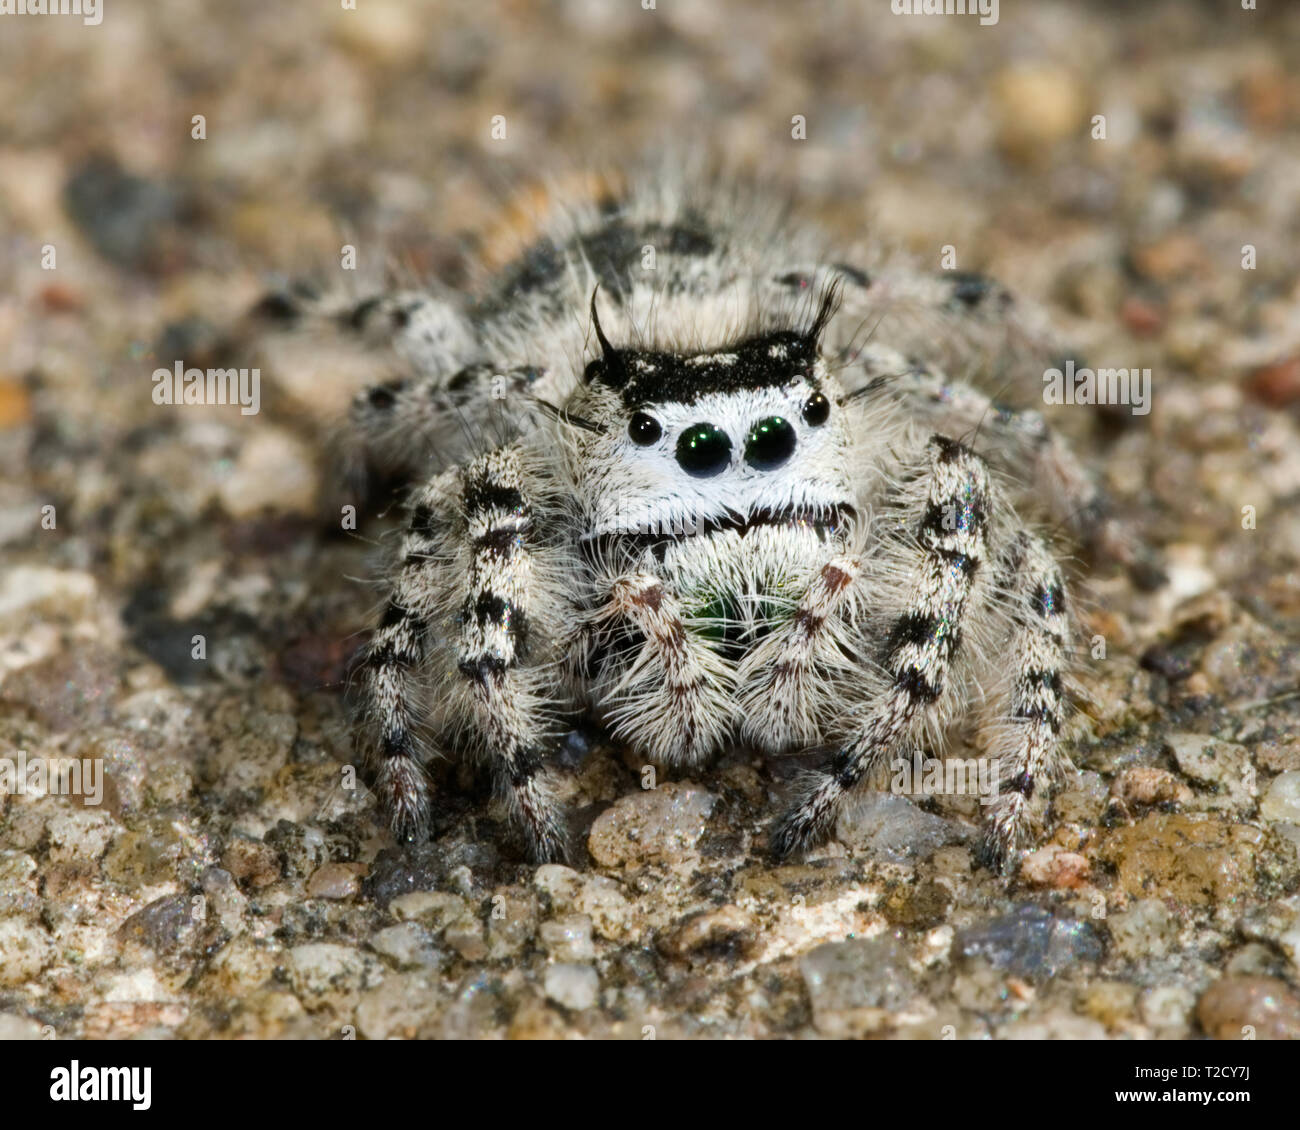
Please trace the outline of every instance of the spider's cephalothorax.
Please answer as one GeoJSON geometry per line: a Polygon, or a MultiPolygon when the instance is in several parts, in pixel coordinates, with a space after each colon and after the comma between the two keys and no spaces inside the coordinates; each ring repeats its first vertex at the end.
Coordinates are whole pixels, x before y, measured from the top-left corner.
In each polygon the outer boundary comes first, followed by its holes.
{"type": "Polygon", "coordinates": [[[484,759],[536,859],[562,855],[566,830],[547,763],[571,716],[586,710],[643,758],[672,768],[697,764],[731,741],[775,752],[830,747],[830,763],[808,779],[769,839],[780,855],[829,836],[844,798],[893,759],[922,749],[941,756],[957,722],[999,766],[1000,796],[985,809],[987,856],[1005,862],[1026,839],[1035,787],[1058,771],[1068,625],[1062,576],[1050,552],[1012,507],[1029,495],[1087,527],[1098,524],[1099,499],[1078,466],[1035,413],[1014,413],[942,374],[941,361],[1025,343],[1015,303],[987,279],[856,269],[726,199],[659,191],[573,208],[473,297],[411,293],[373,299],[342,315],[352,329],[386,332],[413,373],[361,393],[353,416],[371,464],[418,475],[436,459],[450,466],[415,486],[391,595],[357,671],[358,732],[383,807],[402,836],[423,835],[431,806],[424,760],[455,748],[484,759]],[[480,437],[506,420],[510,431],[495,446],[480,437]]]}

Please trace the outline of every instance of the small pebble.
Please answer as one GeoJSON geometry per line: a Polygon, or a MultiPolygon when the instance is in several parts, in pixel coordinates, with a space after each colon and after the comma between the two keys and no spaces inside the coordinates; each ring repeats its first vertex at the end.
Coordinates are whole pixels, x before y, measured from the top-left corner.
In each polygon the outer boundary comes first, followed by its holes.
{"type": "Polygon", "coordinates": [[[597,1002],[599,987],[599,976],[594,966],[569,963],[561,963],[548,966],[544,978],[544,990],[548,998],[567,1009],[579,1011],[593,1007],[597,1002]]]}
{"type": "Polygon", "coordinates": [[[984,957],[997,969],[1034,980],[1050,980],[1060,969],[1082,962],[1097,961],[1103,956],[1103,946],[1093,925],[1088,921],[1054,915],[1051,911],[1033,904],[1024,904],[1011,913],[981,922],[958,932],[953,947],[967,957],[984,957]]]}
{"type": "Polygon", "coordinates": [[[876,1031],[890,1024],[892,1014],[901,1010],[914,998],[915,986],[905,945],[890,934],[869,939],[856,939],[819,945],[801,958],[799,964],[812,1007],[814,1024],[823,1035],[834,1038],[848,1038],[876,1031]]]}
{"type": "Polygon", "coordinates": [[[49,933],[39,925],[19,918],[2,918],[0,922],[0,985],[9,986],[19,985],[36,977],[53,958],[54,950],[49,933]]]}
{"type": "Polygon", "coordinates": [[[1271,822],[1300,824],[1300,771],[1288,771],[1281,774],[1271,782],[1259,806],[1259,815],[1261,819],[1271,822]]]}
{"type": "Polygon", "coordinates": [[[1129,805],[1153,805],[1167,803],[1187,803],[1194,797],[1193,791],[1168,770],[1147,766],[1135,766],[1123,770],[1112,783],[1110,795],[1129,805]]]}
{"type": "Polygon", "coordinates": [[[539,930],[540,940],[552,961],[567,963],[582,963],[594,960],[595,954],[592,920],[588,915],[574,914],[542,923],[539,930]]]}
{"type": "Polygon", "coordinates": [[[1250,1028],[1257,1039],[1300,1040],[1300,997],[1285,981],[1275,978],[1229,976],[1221,979],[1207,989],[1196,1004],[1196,1019],[1205,1033],[1214,1038],[1226,1040],[1241,1040],[1250,1028]]]}
{"type": "Polygon", "coordinates": [[[1085,857],[1056,845],[1047,845],[1028,854],[1022,863],[1020,875],[1022,879],[1031,885],[1059,889],[1075,888],[1086,884],[1090,874],[1090,864],[1085,857]]]}
{"type": "Polygon", "coordinates": [[[1126,909],[1110,913],[1105,921],[1114,947],[1122,956],[1132,959],[1163,956],[1172,950],[1176,942],[1178,928],[1163,901],[1156,899],[1139,899],[1130,903],[1126,909]]]}
{"type": "Polygon", "coordinates": [[[589,834],[588,848],[597,862],[604,866],[641,865],[653,859],[680,860],[690,855],[702,835],[716,800],[712,794],[694,785],[669,782],[619,799],[596,819],[589,834]]]}
{"type": "Polygon", "coordinates": [[[237,881],[258,889],[268,886],[280,878],[281,866],[278,852],[266,843],[236,836],[229,841],[222,857],[222,865],[237,881]]]}
{"type": "Polygon", "coordinates": [[[358,894],[361,888],[361,881],[368,869],[364,864],[354,863],[329,863],[315,869],[307,883],[307,895],[312,898],[341,899],[351,898],[358,894]]]}
{"type": "Polygon", "coordinates": [[[886,792],[874,792],[847,806],[837,824],[837,839],[847,846],[884,862],[903,863],[926,857],[940,847],[966,838],[968,834],[959,824],[921,810],[909,797],[886,792]]]}

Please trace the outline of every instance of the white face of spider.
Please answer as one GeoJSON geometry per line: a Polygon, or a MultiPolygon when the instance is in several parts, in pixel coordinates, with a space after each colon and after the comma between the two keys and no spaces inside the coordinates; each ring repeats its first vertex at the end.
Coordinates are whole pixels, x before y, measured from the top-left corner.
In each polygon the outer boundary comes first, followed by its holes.
{"type": "Polygon", "coordinates": [[[817,354],[816,340],[787,331],[760,335],[720,351],[689,355],[616,349],[588,369],[588,386],[578,395],[576,410],[600,430],[582,435],[579,474],[583,496],[590,501],[591,534],[638,532],[671,536],[686,534],[711,521],[757,517],[821,518],[849,501],[845,430],[837,402],[841,390],[817,354]]]}

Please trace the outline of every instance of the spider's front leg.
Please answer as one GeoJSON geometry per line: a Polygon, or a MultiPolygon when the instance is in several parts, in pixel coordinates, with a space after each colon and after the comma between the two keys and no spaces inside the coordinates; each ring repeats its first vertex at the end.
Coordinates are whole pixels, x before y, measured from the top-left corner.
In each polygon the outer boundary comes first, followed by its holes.
{"type": "Polygon", "coordinates": [[[991,498],[988,470],[983,460],[961,444],[937,434],[929,440],[929,485],[916,539],[919,553],[912,567],[908,608],[892,625],[885,651],[885,664],[891,683],[883,698],[870,709],[854,735],[837,754],[829,768],[809,778],[799,803],[780,820],[771,837],[772,850],[779,858],[820,841],[830,833],[844,798],[906,737],[917,730],[944,695],[978,570],[984,562],[991,498]]]}
{"type": "Polygon", "coordinates": [[[489,761],[498,789],[537,860],[559,859],[565,852],[564,820],[543,768],[543,751],[554,736],[553,718],[558,706],[545,678],[546,640],[557,636],[550,598],[537,586],[537,559],[531,547],[536,517],[526,493],[519,453],[503,447],[440,477],[414,497],[400,574],[387,610],[362,659],[361,739],[375,772],[375,788],[399,835],[422,835],[427,825],[429,805],[415,725],[427,713],[489,761]]]}

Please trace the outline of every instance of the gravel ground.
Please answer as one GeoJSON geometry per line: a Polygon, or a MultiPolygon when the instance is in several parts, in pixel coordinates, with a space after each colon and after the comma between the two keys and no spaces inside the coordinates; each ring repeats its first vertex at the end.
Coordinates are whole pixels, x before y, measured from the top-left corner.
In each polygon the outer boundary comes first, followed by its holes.
{"type": "Polygon", "coordinates": [[[560,2],[330,4],[108,0],[99,27],[68,17],[0,17],[0,475],[0,757],[99,759],[107,774],[98,806],[34,787],[0,797],[0,1036],[313,1037],[467,1036],[728,1037],[1188,1038],[1300,1036],[1300,287],[1300,9],[1279,4],[1004,4],[999,21],[891,15],[886,0],[844,4],[560,2]],[[972,866],[971,801],[872,796],[842,822],[838,840],[798,864],[771,866],[760,847],[790,768],[733,752],[695,778],[639,789],[639,767],[587,734],[568,742],[566,784],[586,853],[570,867],[526,865],[474,781],[449,769],[434,842],[398,851],[375,821],[372,798],[342,781],[350,753],[339,684],[374,605],[375,542],[392,516],[363,512],[357,536],[337,529],[341,489],[319,444],[339,403],[363,376],[355,358],[283,345],[264,360],[261,412],[152,404],[157,365],[235,363],[257,297],[302,270],[336,263],[341,243],[455,285],[490,240],[503,187],[595,159],[615,164],[670,140],[779,171],[812,218],[849,238],[872,230],[936,266],[941,245],[1043,304],[1089,357],[1153,369],[1151,414],[1060,408],[1051,417],[1103,475],[1121,513],[1165,557],[1169,583],[1146,592],[1115,568],[1092,573],[1083,628],[1107,646],[1080,664],[1087,697],[1069,735],[1080,772],[1054,800],[1045,840],[1010,884],[972,866]],[[507,116],[506,140],[489,139],[494,114],[507,116]],[[790,139],[794,114],[806,115],[807,140],[790,139]]]}

